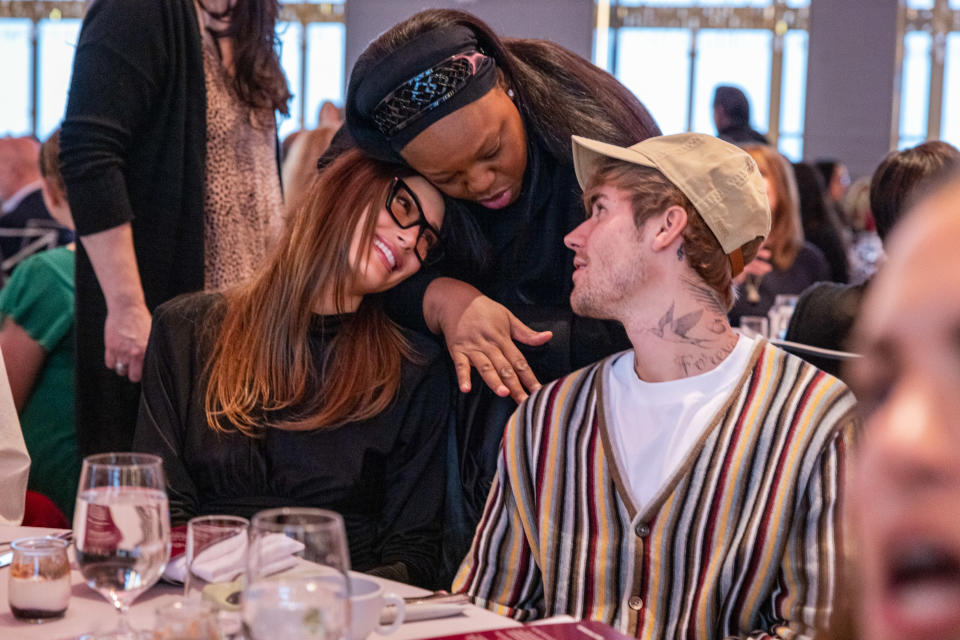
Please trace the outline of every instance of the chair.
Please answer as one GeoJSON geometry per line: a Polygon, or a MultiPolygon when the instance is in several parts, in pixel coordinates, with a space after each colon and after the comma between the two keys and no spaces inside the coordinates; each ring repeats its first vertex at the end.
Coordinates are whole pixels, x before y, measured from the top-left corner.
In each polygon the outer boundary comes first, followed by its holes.
{"type": "Polygon", "coordinates": [[[37,492],[27,489],[22,526],[40,527],[64,529],[72,528],[70,524],[63,513],[53,502],[49,497],[37,492]]]}

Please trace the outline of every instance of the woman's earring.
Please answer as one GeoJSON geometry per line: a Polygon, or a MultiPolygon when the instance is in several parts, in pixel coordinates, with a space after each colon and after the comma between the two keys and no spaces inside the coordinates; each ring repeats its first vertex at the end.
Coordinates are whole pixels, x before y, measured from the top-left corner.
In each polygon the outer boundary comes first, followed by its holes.
{"type": "Polygon", "coordinates": [[[515,98],[515,95],[513,90],[511,89],[513,88],[508,88],[506,93],[511,100],[515,98]]]}

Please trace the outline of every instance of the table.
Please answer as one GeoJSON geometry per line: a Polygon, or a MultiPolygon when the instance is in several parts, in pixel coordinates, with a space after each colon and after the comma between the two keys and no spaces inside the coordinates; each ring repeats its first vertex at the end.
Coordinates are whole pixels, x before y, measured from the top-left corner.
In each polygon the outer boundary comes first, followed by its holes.
{"type": "MultiPolygon", "coordinates": [[[[0,570],[0,637],[4,640],[65,640],[94,630],[107,631],[116,627],[118,614],[106,600],[87,586],[75,565],[72,574],[72,595],[68,609],[63,618],[37,625],[16,620],[10,611],[7,598],[9,567],[0,570]]],[[[385,637],[372,633],[368,640],[412,640],[479,630],[521,626],[517,622],[469,604],[463,614],[454,617],[405,623],[393,634],[385,637]]],[[[182,596],[182,588],[167,584],[158,584],[140,596],[131,608],[129,614],[131,625],[138,629],[151,629],[154,624],[154,611],[159,607],[174,601],[182,596]]],[[[0,540],[9,540],[24,537],[58,533],[60,530],[23,527],[0,526],[0,540]]],[[[420,588],[384,579],[374,578],[383,584],[385,589],[403,597],[429,594],[420,588]]]]}

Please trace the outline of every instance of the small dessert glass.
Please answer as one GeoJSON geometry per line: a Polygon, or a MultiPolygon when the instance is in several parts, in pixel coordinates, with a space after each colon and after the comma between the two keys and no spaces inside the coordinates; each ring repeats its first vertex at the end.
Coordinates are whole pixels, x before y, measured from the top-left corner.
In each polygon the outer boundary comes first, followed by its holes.
{"type": "Polygon", "coordinates": [[[68,606],[71,590],[71,580],[66,541],[51,537],[20,538],[12,543],[13,558],[10,567],[8,590],[9,606],[16,619],[33,623],[40,623],[63,616],[68,606]]]}

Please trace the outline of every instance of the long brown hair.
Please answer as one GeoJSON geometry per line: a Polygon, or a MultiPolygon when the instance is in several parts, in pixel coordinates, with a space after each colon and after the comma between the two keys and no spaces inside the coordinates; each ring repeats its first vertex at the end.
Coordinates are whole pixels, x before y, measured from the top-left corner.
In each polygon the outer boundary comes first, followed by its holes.
{"type": "Polygon", "coordinates": [[[277,52],[278,40],[275,28],[280,9],[278,0],[235,0],[223,13],[207,9],[203,0],[199,0],[200,6],[213,18],[226,20],[228,25],[224,30],[209,30],[216,38],[231,37],[234,42],[234,65],[233,88],[242,101],[252,107],[276,110],[285,115],[289,114],[287,103],[291,97],[277,52]]]}
{"type": "Polygon", "coordinates": [[[312,186],[303,204],[293,217],[263,271],[247,283],[226,292],[220,309],[215,306],[207,323],[217,332],[207,366],[209,378],[205,394],[205,411],[208,425],[215,430],[235,429],[252,436],[263,426],[295,430],[337,426],[343,423],[367,419],[383,411],[394,398],[399,387],[403,360],[415,357],[407,340],[374,300],[365,297],[354,314],[325,349],[324,361],[318,367],[310,350],[310,332],[317,303],[332,296],[342,311],[352,273],[348,255],[356,226],[362,224],[360,247],[371,247],[376,222],[393,177],[411,175],[411,170],[372,159],[359,150],[350,150],[328,165],[312,186]]]}
{"type": "Polygon", "coordinates": [[[777,205],[771,209],[771,230],[763,245],[770,250],[772,264],[781,271],[791,267],[804,242],[803,229],[799,211],[799,199],[798,190],[792,167],[785,157],[770,146],[762,145],[745,145],[744,149],[757,163],[765,178],[768,174],[773,180],[777,194],[777,205]]]}

